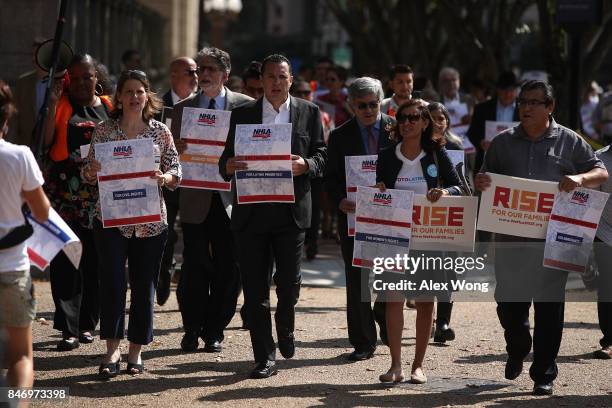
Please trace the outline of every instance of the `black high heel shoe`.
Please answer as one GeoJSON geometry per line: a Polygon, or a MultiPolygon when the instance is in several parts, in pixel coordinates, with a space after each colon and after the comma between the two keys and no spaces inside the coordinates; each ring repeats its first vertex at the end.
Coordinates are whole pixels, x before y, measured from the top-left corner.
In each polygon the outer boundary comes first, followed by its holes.
{"type": "Polygon", "coordinates": [[[120,370],[120,366],[121,358],[116,362],[104,363],[100,364],[99,369],[98,378],[101,380],[108,380],[115,377],[119,374],[120,370]]]}

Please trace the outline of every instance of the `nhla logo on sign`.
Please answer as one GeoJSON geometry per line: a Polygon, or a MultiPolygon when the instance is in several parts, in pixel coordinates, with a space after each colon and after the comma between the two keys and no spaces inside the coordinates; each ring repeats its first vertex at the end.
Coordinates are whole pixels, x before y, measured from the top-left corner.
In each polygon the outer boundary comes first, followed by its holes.
{"type": "Polygon", "coordinates": [[[263,129],[254,129],[253,131],[252,138],[256,139],[260,139],[262,140],[267,139],[271,137],[271,131],[268,127],[263,129]]]}
{"type": "Polygon", "coordinates": [[[375,193],[373,199],[373,203],[377,204],[386,205],[390,205],[392,202],[392,198],[391,194],[385,193],[375,193]]]}
{"type": "Polygon", "coordinates": [[[376,160],[364,160],[361,165],[361,169],[365,171],[374,171],[376,170],[377,162],[376,160]]]}
{"type": "Polygon", "coordinates": [[[200,113],[198,119],[198,123],[200,123],[208,125],[215,125],[216,121],[216,115],[212,114],[202,113],[200,113]]]}
{"type": "Polygon", "coordinates": [[[589,198],[589,194],[585,192],[575,191],[572,196],[571,200],[570,201],[574,203],[580,204],[582,205],[587,203],[589,198]]]}
{"type": "Polygon", "coordinates": [[[129,146],[118,146],[114,147],[113,152],[113,157],[127,157],[132,155],[132,150],[131,146],[127,145],[129,146]]]}

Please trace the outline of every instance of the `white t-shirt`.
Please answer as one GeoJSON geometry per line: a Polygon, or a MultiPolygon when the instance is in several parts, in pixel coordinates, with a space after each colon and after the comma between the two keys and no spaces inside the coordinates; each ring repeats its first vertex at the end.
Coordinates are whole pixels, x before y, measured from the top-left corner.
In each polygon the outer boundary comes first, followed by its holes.
{"type": "MultiPolygon", "coordinates": [[[[24,201],[21,195],[21,191],[31,191],[44,184],[44,179],[32,152],[27,146],[14,145],[0,138],[0,173],[2,177],[0,184],[0,195],[2,203],[0,207],[0,237],[4,237],[10,230],[25,223],[21,208],[24,201]]],[[[25,242],[11,248],[0,250],[0,273],[4,272],[30,269],[25,242]]]]}
{"type": "Polygon", "coordinates": [[[405,157],[400,150],[401,143],[396,146],[395,152],[398,159],[402,161],[402,166],[395,183],[395,189],[406,190],[410,190],[417,194],[425,195],[428,191],[426,179],[424,177],[420,160],[425,156],[425,152],[422,150],[414,160],[410,160],[405,157]]]}

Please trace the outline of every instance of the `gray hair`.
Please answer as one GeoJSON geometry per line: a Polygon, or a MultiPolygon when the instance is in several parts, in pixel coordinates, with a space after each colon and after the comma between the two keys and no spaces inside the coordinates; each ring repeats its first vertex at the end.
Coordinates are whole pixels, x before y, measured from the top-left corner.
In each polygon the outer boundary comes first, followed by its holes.
{"type": "Polygon", "coordinates": [[[229,54],[225,51],[214,47],[205,47],[198,52],[196,56],[196,62],[200,62],[203,57],[209,57],[215,60],[220,70],[224,71],[228,74],[231,70],[231,62],[229,54]]]}
{"type": "Polygon", "coordinates": [[[458,77],[456,78],[460,78],[460,74],[458,70],[452,67],[447,66],[447,67],[442,68],[439,73],[438,79],[440,80],[444,75],[449,74],[453,74],[451,75],[458,77]]]}
{"type": "Polygon", "coordinates": [[[351,103],[358,98],[362,98],[369,95],[373,94],[378,96],[379,101],[382,101],[384,98],[384,94],[381,82],[377,79],[369,77],[362,77],[356,79],[352,81],[348,88],[348,98],[351,103]]]}

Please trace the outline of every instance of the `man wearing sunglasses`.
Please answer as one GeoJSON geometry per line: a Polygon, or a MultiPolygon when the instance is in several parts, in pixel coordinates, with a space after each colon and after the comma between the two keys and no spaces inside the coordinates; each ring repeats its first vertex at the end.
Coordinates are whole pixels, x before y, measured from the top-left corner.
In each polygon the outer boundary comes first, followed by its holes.
{"type": "Polygon", "coordinates": [[[179,102],[193,95],[196,90],[198,85],[197,64],[192,58],[186,57],[178,57],[171,62],[169,67],[170,75],[170,88],[163,96],[163,100],[164,106],[172,107],[179,102]]]}
{"type": "MultiPolygon", "coordinates": [[[[165,304],[170,294],[170,285],[172,276],[174,247],[178,239],[178,237],[174,229],[174,225],[179,209],[179,188],[172,191],[164,187],[163,194],[167,210],[168,224],[168,238],[164,249],[156,291],[157,303],[161,306],[165,304]]],[[[164,108],[171,108],[180,101],[185,99],[193,95],[197,88],[197,66],[194,60],[188,57],[180,57],[175,59],[171,62],[169,67],[170,75],[170,89],[162,96],[164,108]]],[[[162,120],[160,111],[156,116],[156,120],[162,120]]]]}
{"type": "MultiPolygon", "coordinates": [[[[508,357],[505,368],[505,378],[513,380],[522,373],[524,360],[531,350],[533,343],[533,362],[528,373],[534,382],[533,395],[549,395],[553,393],[553,383],[558,373],[556,361],[560,346],[564,322],[564,292],[568,273],[543,267],[544,241],[495,233],[495,241],[505,243],[496,247],[495,264],[497,313],[504,332],[508,357]],[[529,312],[532,302],[535,310],[533,339],[530,331],[529,312]]],[[[596,157],[591,147],[575,132],[556,123],[552,116],[555,104],[552,86],[542,81],[529,81],[522,85],[518,99],[520,124],[499,134],[492,142],[486,153],[481,171],[475,178],[475,187],[479,192],[490,188],[491,179],[487,172],[530,179],[558,182],[559,191],[569,192],[578,187],[596,188],[608,179],[608,174],[602,161],[596,157]]]]}
{"type": "Polygon", "coordinates": [[[354,239],[348,236],[347,225],[347,214],[355,212],[355,202],[346,199],[345,156],[377,155],[380,150],[392,144],[388,133],[395,120],[379,110],[384,94],[379,80],[367,77],[361,77],[352,82],[348,89],[349,103],[355,114],[353,118],[331,132],[329,142],[329,158],[326,176],[326,187],[331,199],[338,211],[338,229],[341,241],[341,249],[345,266],[347,298],[347,320],[349,341],[355,350],[347,357],[351,361],[359,361],[372,358],[377,345],[377,337],[375,321],[379,322],[381,337],[386,343],[386,328],[384,322],[384,304],[376,302],[373,309],[371,303],[367,270],[353,267],[352,262],[354,239]]]}
{"type": "MultiPolygon", "coordinates": [[[[204,351],[212,353],[222,351],[223,331],[234,315],[239,291],[239,275],[235,258],[233,237],[230,229],[231,193],[182,187],[180,195],[179,206],[184,242],[183,263],[177,291],[177,295],[185,332],[181,344],[182,351],[193,352],[198,348],[198,337],[205,341],[204,351]]],[[[213,47],[201,49],[197,55],[199,93],[178,103],[173,109],[171,129],[179,155],[186,151],[186,143],[180,139],[180,134],[183,108],[190,107],[223,110],[231,110],[251,100],[248,96],[233,92],[224,86],[231,70],[231,63],[229,53],[213,47]]]]}

